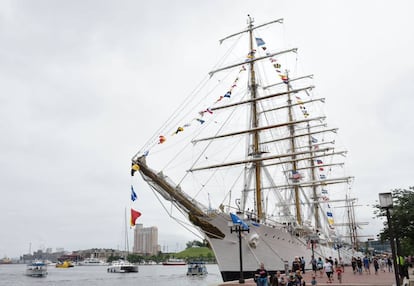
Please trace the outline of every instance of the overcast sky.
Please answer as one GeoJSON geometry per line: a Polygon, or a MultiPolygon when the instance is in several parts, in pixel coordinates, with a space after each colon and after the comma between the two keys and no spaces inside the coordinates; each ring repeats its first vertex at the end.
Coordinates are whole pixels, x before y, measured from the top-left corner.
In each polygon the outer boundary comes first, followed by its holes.
{"type": "MultiPolygon", "coordinates": [[[[62,247],[68,251],[91,248],[123,248],[124,210],[129,207],[130,159],[165,120],[176,106],[210,70],[215,63],[210,56],[219,45],[218,40],[245,28],[247,14],[251,14],[258,24],[284,17],[286,30],[293,46],[298,47],[305,72],[314,74],[318,94],[326,99],[326,112],[331,126],[338,127],[340,139],[348,151],[347,167],[355,177],[354,190],[361,208],[357,210],[360,220],[370,222],[361,234],[376,235],[382,227],[382,222],[372,220],[372,206],[378,198],[378,193],[411,186],[414,175],[412,142],[414,126],[411,113],[414,102],[414,32],[413,1],[330,1],[230,1],[215,0],[203,1],[60,1],[0,0],[0,162],[1,214],[0,256],[16,257],[31,250],[62,247]]],[[[170,219],[143,181],[135,185],[138,199],[134,207],[143,214],[136,222],[159,227],[159,242],[164,250],[174,251],[183,249],[186,242],[197,238],[170,219]]]]}

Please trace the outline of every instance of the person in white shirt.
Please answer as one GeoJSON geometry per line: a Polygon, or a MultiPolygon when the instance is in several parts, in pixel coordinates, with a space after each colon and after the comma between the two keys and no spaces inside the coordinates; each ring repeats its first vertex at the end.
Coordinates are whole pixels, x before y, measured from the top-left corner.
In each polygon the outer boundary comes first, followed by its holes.
{"type": "Polygon", "coordinates": [[[332,283],[333,267],[330,261],[326,257],[324,265],[324,270],[328,278],[327,284],[328,283],[332,283]]]}

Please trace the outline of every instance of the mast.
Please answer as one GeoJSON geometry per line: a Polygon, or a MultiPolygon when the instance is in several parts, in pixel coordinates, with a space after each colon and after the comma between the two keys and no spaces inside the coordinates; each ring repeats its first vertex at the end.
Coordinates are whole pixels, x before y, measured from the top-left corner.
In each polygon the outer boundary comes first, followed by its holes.
{"type": "MultiPolygon", "coordinates": [[[[317,189],[316,184],[312,186],[313,201],[315,202],[313,205],[314,209],[315,229],[318,230],[322,227],[321,226],[319,216],[319,205],[317,202],[318,198],[317,193],[317,189]]],[[[314,154],[312,147],[312,140],[311,135],[308,135],[308,143],[311,154],[311,166],[310,171],[311,169],[312,182],[316,180],[315,168],[316,169],[315,165],[314,154]]],[[[310,134],[311,132],[309,122],[307,125],[307,133],[310,134]]]]}
{"type": "MultiPolygon", "coordinates": [[[[292,158],[292,172],[297,172],[297,164],[295,152],[296,152],[295,137],[295,125],[293,124],[289,126],[290,136],[290,142],[292,153],[293,153],[292,158]]],[[[295,207],[297,224],[302,225],[302,221],[300,203],[299,189],[299,185],[295,185],[294,188],[295,207]]],[[[293,117],[292,102],[290,90],[290,86],[291,85],[287,84],[288,98],[288,120],[293,123],[293,117]]],[[[287,72],[286,70],[286,75],[289,81],[289,79],[288,70],[287,72]]]]}
{"type": "MultiPolygon", "coordinates": [[[[255,75],[254,62],[249,62],[250,76],[250,82],[249,87],[251,94],[251,99],[253,99],[251,106],[252,114],[251,120],[251,124],[253,129],[259,127],[257,106],[257,102],[255,100],[257,97],[257,87],[255,75]]],[[[262,218],[262,201],[261,178],[261,161],[254,162],[255,176],[256,204],[256,215],[259,222],[262,218]]],[[[249,32],[249,45],[250,55],[253,59],[254,54],[253,41],[253,19],[248,14],[249,20],[248,30],[249,32]]],[[[253,135],[253,151],[251,155],[256,158],[261,156],[259,148],[259,132],[254,130],[253,135]]]]}
{"type": "Polygon", "coordinates": [[[350,237],[352,248],[358,251],[358,240],[357,229],[357,225],[355,221],[355,214],[354,201],[348,199],[348,196],[346,196],[346,203],[348,215],[349,225],[350,237]]]}
{"type": "MultiPolygon", "coordinates": [[[[126,255],[128,255],[129,251],[129,243],[128,239],[127,222],[127,210],[125,206],[125,221],[124,219],[125,227],[125,247],[126,255]]],[[[126,260],[126,257],[125,258],[126,260]]]]}

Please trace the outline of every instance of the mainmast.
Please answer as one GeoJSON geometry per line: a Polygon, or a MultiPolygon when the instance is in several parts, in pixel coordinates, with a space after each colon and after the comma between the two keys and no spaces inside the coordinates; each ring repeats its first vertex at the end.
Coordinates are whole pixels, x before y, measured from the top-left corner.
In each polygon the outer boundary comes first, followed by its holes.
{"type": "MultiPolygon", "coordinates": [[[[257,101],[253,100],[257,98],[257,87],[255,75],[254,62],[250,62],[249,66],[250,74],[250,82],[249,87],[251,95],[251,99],[253,99],[251,106],[252,111],[251,124],[253,129],[259,127],[257,105],[257,101]]],[[[256,211],[257,219],[261,220],[263,216],[262,211],[262,206],[261,173],[261,161],[254,162],[255,176],[256,204],[256,211]]],[[[253,134],[253,152],[251,152],[251,156],[257,158],[261,156],[261,153],[259,149],[259,132],[255,131],[253,134]]],[[[254,54],[253,41],[253,19],[248,14],[249,20],[249,24],[248,28],[249,34],[249,47],[250,55],[253,59],[254,54]]]]}

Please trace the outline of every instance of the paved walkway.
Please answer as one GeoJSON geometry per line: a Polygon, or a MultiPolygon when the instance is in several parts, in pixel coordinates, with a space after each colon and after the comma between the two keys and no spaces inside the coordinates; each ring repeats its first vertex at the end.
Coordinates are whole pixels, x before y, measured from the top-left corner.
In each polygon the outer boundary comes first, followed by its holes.
{"type": "MultiPolygon", "coordinates": [[[[342,283],[341,285],[337,279],[336,273],[335,275],[333,283],[327,283],[327,278],[325,273],[321,278],[319,272],[317,273],[316,278],[318,286],[336,285],[347,286],[390,286],[395,285],[395,277],[393,272],[379,272],[376,276],[372,267],[371,274],[364,273],[360,274],[353,274],[351,267],[345,267],[345,271],[342,275],[342,283]]],[[[303,275],[306,285],[311,285],[312,271],[308,271],[303,275]]],[[[226,282],[219,285],[220,286],[244,285],[235,280],[231,282],[226,282]]],[[[244,286],[254,286],[257,284],[251,279],[246,279],[244,286]]],[[[412,273],[412,269],[410,269],[410,279],[412,284],[414,282],[412,273]]]]}

